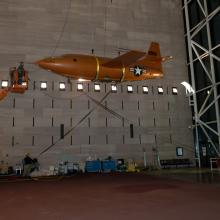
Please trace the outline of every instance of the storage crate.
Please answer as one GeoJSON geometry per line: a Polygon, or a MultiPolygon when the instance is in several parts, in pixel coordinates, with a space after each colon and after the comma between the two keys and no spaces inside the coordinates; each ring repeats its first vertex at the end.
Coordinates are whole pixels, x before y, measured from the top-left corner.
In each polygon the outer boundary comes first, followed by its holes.
{"type": "Polygon", "coordinates": [[[105,172],[115,172],[116,170],[116,161],[114,160],[105,160],[107,161],[102,161],[102,171],[105,172]]]}
{"type": "Polygon", "coordinates": [[[93,161],[86,161],[86,165],[85,168],[86,172],[100,172],[101,170],[101,161],[99,160],[95,160],[93,161]]]}

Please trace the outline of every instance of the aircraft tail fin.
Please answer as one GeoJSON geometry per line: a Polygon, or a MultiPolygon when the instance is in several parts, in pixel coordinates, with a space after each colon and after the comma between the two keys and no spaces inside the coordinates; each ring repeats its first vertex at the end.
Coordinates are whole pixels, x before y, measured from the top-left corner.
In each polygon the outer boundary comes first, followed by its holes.
{"type": "Polygon", "coordinates": [[[159,43],[155,42],[152,42],[149,48],[148,52],[148,56],[149,56],[153,58],[153,57],[156,58],[161,58],[160,47],[159,43]]]}
{"type": "Polygon", "coordinates": [[[165,56],[161,57],[160,47],[159,43],[155,42],[152,42],[150,46],[147,54],[147,58],[150,60],[155,61],[163,62],[173,59],[173,57],[171,56],[165,56]]]}

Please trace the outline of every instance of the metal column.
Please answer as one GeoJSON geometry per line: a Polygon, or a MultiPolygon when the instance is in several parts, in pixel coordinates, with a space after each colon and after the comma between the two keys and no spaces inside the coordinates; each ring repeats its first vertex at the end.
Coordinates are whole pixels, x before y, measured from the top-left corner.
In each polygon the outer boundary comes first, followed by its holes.
{"type": "Polygon", "coordinates": [[[200,157],[199,137],[199,133],[198,128],[201,127],[202,134],[211,145],[218,156],[220,156],[220,126],[219,105],[219,101],[220,95],[218,94],[217,87],[220,83],[216,83],[216,73],[214,64],[214,60],[220,63],[220,58],[213,53],[214,50],[220,47],[220,45],[218,45],[213,48],[212,43],[212,34],[210,31],[210,20],[220,13],[220,4],[216,9],[209,13],[207,5],[207,0],[184,0],[184,4],[183,7],[186,25],[186,33],[188,48],[189,63],[191,78],[191,83],[193,88],[195,92],[191,94],[193,98],[193,107],[195,134],[195,140],[196,154],[199,160],[199,166],[201,166],[200,157]],[[204,73],[199,73],[204,75],[207,78],[208,86],[204,84],[204,88],[196,88],[195,66],[195,62],[199,62],[199,66],[203,68],[204,73]],[[195,26],[190,25],[190,17],[189,10],[190,4],[194,4],[200,12],[201,19],[195,26]],[[196,41],[195,38],[205,27],[207,35],[206,37],[208,42],[208,48],[196,41]],[[209,111],[214,105],[215,118],[217,119],[214,121],[204,121],[202,117],[205,113],[209,111]],[[199,107],[198,101],[198,97],[200,93],[206,91],[206,96],[199,107]],[[214,143],[210,134],[214,135],[218,141],[218,146],[214,143]],[[209,125],[215,124],[214,128],[209,125]],[[193,57],[193,51],[194,53],[196,58],[193,57]]]}

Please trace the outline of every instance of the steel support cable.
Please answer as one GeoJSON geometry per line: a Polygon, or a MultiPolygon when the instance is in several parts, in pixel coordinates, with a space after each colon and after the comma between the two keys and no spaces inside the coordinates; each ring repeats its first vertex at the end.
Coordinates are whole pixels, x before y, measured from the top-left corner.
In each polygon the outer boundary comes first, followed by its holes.
{"type": "MultiPolygon", "coordinates": [[[[79,125],[98,107],[96,105],[95,107],[90,110],[86,115],[79,120],[77,124],[64,134],[64,137],[68,135],[70,133],[79,125]]],[[[63,139],[59,138],[57,141],[52,144],[42,151],[39,155],[40,156],[46,152],[54,146],[63,139]]],[[[110,93],[111,95],[111,91],[109,91],[100,101],[100,103],[104,101],[108,96],[110,93]]]]}
{"type": "MultiPolygon", "coordinates": [[[[86,93],[84,92],[83,91],[82,95],[76,97],[79,97],[83,95],[85,95],[97,105],[97,106],[92,109],[82,118],[81,119],[77,124],[64,134],[64,137],[68,135],[71,132],[87,118],[97,107],[98,106],[102,107],[105,110],[113,115],[117,118],[123,121],[128,121],[126,122],[133,123],[130,120],[124,117],[113,110],[102,104],[102,103],[107,97],[111,92],[110,90],[100,101],[98,101],[86,93]]],[[[40,153],[39,156],[45,153],[46,152],[60,141],[61,141],[61,138],[60,138],[40,153]]],[[[54,97],[43,91],[42,92],[42,93],[50,98],[60,100],[71,100],[71,98],[58,98],[54,97]]],[[[27,79],[33,84],[32,80],[29,78],[27,79]]],[[[36,88],[41,89],[39,88],[35,85],[36,88]]],[[[36,70],[32,72],[32,73],[36,71],[36,70]]]]}
{"type": "Polygon", "coordinates": [[[72,0],[69,0],[69,3],[66,13],[63,26],[62,27],[59,37],[53,50],[51,54],[51,57],[53,57],[56,51],[59,46],[65,30],[66,24],[67,24],[70,12],[72,3],[72,0]]]}
{"type": "Polygon", "coordinates": [[[110,108],[104,105],[100,102],[95,99],[87,94],[86,92],[85,95],[96,104],[108,112],[113,115],[117,118],[123,121],[125,120],[131,123],[131,121],[118,113],[110,108]]]}

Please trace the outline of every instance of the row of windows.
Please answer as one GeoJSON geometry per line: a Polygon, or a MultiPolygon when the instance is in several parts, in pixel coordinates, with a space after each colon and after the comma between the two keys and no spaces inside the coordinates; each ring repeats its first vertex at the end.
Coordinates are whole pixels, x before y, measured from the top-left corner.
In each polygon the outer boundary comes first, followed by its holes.
{"type": "MultiPolygon", "coordinates": [[[[66,83],[64,82],[59,82],[59,90],[61,91],[65,91],[66,89],[66,83]]],[[[42,81],[41,83],[40,81],[40,89],[43,90],[47,90],[47,83],[46,81],[42,81]]],[[[77,91],[84,91],[84,84],[82,83],[77,83],[77,91]]],[[[101,87],[100,84],[96,83],[94,85],[94,90],[95,92],[99,92],[101,91],[101,87]]],[[[9,84],[8,80],[2,80],[1,85],[2,88],[8,87],[9,85],[9,84]]],[[[134,86],[130,85],[127,85],[127,92],[129,93],[133,93],[134,91],[134,86]]],[[[114,84],[111,84],[111,91],[117,93],[118,89],[118,86],[114,84]]],[[[148,94],[149,90],[149,87],[147,86],[142,86],[142,91],[144,94],[148,94]]],[[[158,94],[162,94],[164,93],[164,89],[162,86],[158,86],[157,89],[158,94]]],[[[173,95],[177,95],[178,94],[178,90],[177,87],[172,87],[172,93],[173,95]]]]}

